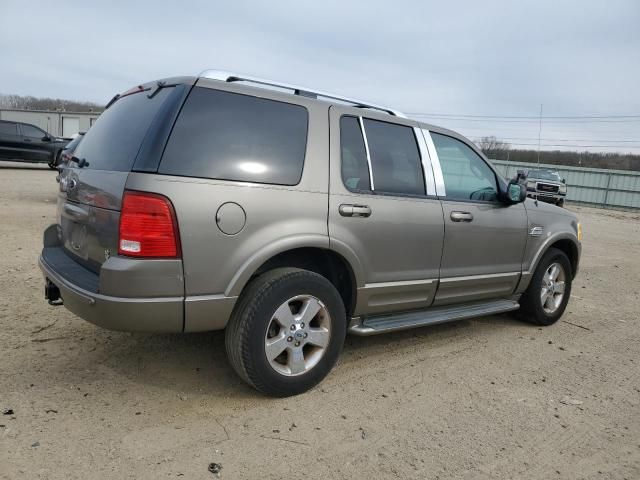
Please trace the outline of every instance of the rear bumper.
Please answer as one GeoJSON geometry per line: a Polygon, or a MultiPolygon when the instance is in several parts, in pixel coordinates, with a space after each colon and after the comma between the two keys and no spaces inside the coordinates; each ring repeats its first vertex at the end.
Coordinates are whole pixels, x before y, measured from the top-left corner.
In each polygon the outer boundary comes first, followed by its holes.
{"type": "Polygon", "coordinates": [[[112,330],[144,332],[182,332],[184,321],[184,297],[180,296],[141,298],[134,298],[110,296],[98,293],[96,287],[99,283],[99,275],[85,269],[63,253],[48,251],[46,246],[39,258],[39,266],[45,278],[58,288],[65,307],[78,316],[98,326],[112,330]]]}

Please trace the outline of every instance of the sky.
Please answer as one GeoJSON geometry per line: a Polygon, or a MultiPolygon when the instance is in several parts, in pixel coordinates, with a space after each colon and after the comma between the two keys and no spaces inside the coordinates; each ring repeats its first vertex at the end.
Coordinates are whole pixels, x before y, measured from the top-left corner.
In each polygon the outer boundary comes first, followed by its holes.
{"type": "Polygon", "coordinates": [[[195,1],[173,2],[151,1],[40,1],[0,0],[0,93],[42,96],[106,103],[114,94],[146,81],[175,75],[194,75],[208,68],[228,70],[312,87],[389,106],[426,121],[457,130],[473,140],[491,134],[521,148],[537,148],[540,133],[542,148],[640,153],[640,0],[436,1],[263,1],[195,1]],[[542,129],[538,120],[542,104],[542,129]]]}

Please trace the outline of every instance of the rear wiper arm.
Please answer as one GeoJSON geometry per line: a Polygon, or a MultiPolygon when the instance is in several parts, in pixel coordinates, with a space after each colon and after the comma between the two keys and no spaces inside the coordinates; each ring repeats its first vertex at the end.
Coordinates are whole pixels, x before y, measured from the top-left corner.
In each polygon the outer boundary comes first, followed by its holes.
{"type": "Polygon", "coordinates": [[[79,158],[75,156],[72,156],[70,160],[71,162],[75,162],[78,164],[78,168],[82,168],[86,166],[89,166],[89,162],[84,158],[79,158]]]}

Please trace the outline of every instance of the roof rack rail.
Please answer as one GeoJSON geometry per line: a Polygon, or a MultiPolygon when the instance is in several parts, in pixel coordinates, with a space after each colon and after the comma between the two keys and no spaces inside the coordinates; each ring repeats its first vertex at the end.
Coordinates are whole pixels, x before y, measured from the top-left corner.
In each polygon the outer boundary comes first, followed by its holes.
{"type": "Polygon", "coordinates": [[[378,110],[399,117],[407,118],[405,114],[396,110],[386,107],[359,100],[295,85],[243,75],[227,71],[213,70],[205,70],[198,75],[199,78],[204,78],[218,80],[226,82],[247,82],[274,87],[292,90],[294,94],[313,98],[323,97],[328,99],[335,100],[352,104],[356,107],[378,110]]]}

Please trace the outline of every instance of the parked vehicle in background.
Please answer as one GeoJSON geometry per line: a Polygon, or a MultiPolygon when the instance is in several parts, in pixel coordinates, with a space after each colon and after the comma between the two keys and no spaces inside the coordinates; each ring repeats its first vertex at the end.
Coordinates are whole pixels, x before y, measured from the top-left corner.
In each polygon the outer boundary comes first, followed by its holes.
{"type": "Polygon", "coordinates": [[[561,177],[557,171],[549,169],[531,169],[526,173],[527,179],[527,195],[532,198],[563,207],[567,192],[567,186],[565,180],[561,177]]]}
{"type": "Polygon", "coordinates": [[[63,303],[70,311],[102,327],[124,331],[187,332],[226,329],[226,349],[231,365],[247,383],[267,394],[283,396],[301,393],[319,383],[336,363],[347,333],[368,335],[517,310],[523,318],[538,325],[553,325],[565,311],[581,253],[581,228],[574,214],[526,198],[526,187],[520,179],[504,180],[472,142],[453,131],[412,120],[392,109],[295,86],[218,71],[206,71],[198,77],[180,77],[144,84],[115,97],[74,151],[75,159],[59,174],[58,221],[44,232],[44,245],[39,262],[45,278],[45,297],[53,304],[63,303]]]}
{"type": "Polygon", "coordinates": [[[47,163],[51,169],[55,169],[60,159],[60,155],[68,140],[53,136],[36,126],[31,124],[11,121],[0,121],[0,158],[16,161],[37,163],[40,162],[47,163]]]}
{"type": "Polygon", "coordinates": [[[71,139],[64,148],[61,153],[60,160],[58,166],[66,165],[72,160],[74,152],[85,134],[85,132],[80,132],[73,135],[71,139]]]}

